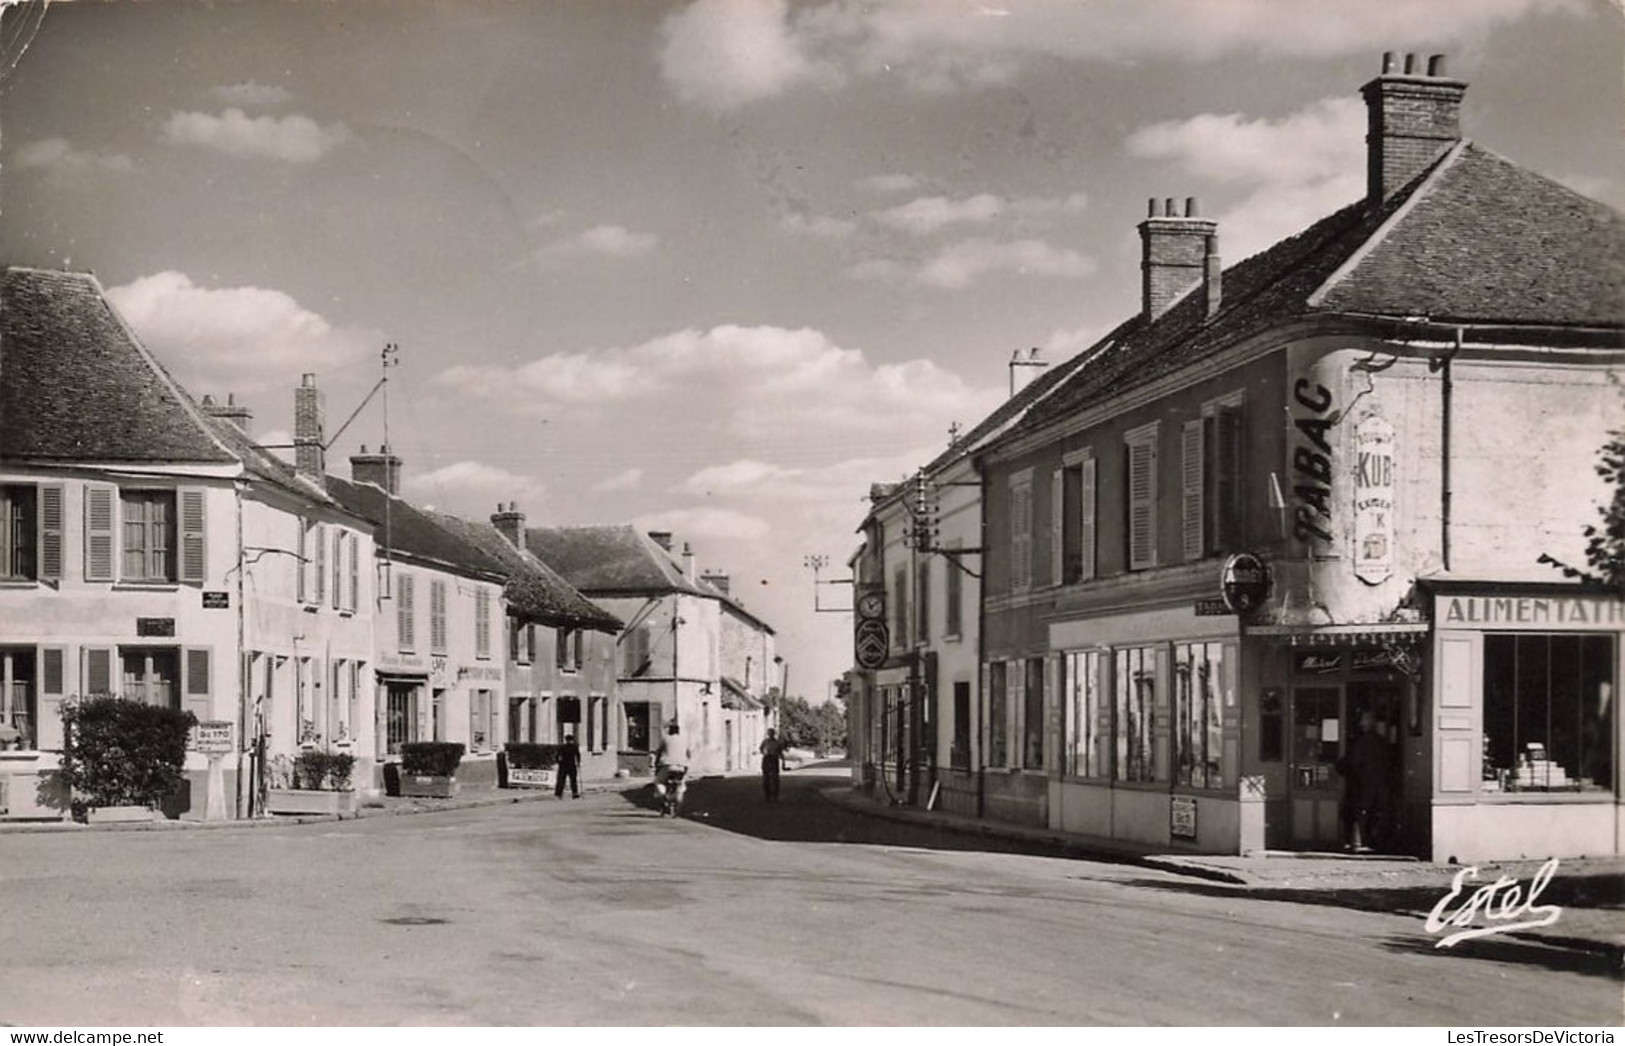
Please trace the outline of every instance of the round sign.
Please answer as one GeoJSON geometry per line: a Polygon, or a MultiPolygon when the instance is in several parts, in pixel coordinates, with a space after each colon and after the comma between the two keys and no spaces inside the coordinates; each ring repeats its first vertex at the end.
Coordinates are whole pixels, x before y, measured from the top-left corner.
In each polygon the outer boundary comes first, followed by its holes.
{"type": "Polygon", "coordinates": [[[880,592],[870,592],[862,595],[858,601],[857,608],[860,618],[867,619],[883,619],[885,615],[885,598],[880,592]]]}
{"type": "Polygon", "coordinates": [[[1268,567],[1259,557],[1250,553],[1238,553],[1227,558],[1223,565],[1220,581],[1220,596],[1225,606],[1235,613],[1245,613],[1256,608],[1268,597],[1271,585],[1271,579],[1268,567]]]}
{"type": "Polygon", "coordinates": [[[882,666],[886,661],[889,648],[889,631],[883,621],[872,619],[860,621],[856,628],[854,652],[857,665],[864,670],[873,670],[882,666]]]}

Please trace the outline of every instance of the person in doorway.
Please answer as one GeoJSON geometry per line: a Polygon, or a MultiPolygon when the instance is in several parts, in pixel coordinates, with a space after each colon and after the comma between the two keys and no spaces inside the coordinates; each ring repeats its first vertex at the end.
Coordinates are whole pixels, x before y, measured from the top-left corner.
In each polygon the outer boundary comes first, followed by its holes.
{"type": "Polygon", "coordinates": [[[1351,743],[1343,762],[1345,849],[1357,852],[1369,852],[1380,844],[1385,831],[1390,759],[1389,742],[1376,728],[1376,716],[1369,709],[1360,716],[1358,734],[1351,743]]]}
{"type": "Polygon", "coordinates": [[[778,738],[775,729],[769,728],[763,741],[759,747],[761,758],[761,770],[765,801],[775,802],[779,799],[781,773],[785,746],[778,738]]]}
{"type": "Polygon", "coordinates": [[[579,781],[580,750],[572,734],[566,734],[562,743],[559,747],[555,793],[556,798],[562,798],[567,779],[574,799],[579,799],[581,795],[579,781]]]}

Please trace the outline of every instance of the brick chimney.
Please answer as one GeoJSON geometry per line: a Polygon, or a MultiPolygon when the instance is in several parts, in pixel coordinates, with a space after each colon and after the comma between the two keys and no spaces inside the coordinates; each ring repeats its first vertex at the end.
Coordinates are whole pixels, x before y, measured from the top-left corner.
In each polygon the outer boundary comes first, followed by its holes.
{"type": "Polygon", "coordinates": [[[1024,353],[1019,350],[1014,352],[1008,365],[1009,373],[1009,393],[1012,397],[1034,381],[1049,365],[1047,360],[1042,359],[1040,348],[1034,347],[1024,353]]]}
{"type": "Polygon", "coordinates": [[[398,495],[401,460],[391,452],[387,445],[381,445],[377,453],[369,454],[365,445],[361,445],[359,453],[350,457],[352,482],[373,484],[391,495],[398,495]]]}
{"type": "Polygon", "coordinates": [[[724,595],[730,595],[730,588],[731,580],[729,574],[712,571],[707,571],[701,575],[700,580],[714,587],[724,595]]]}
{"type": "Polygon", "coordinates": [[[666,531],[649,531],[648,536],[658,545],[664,550],[668,552],[672,551],[673,536],[672,532],[666,531]]]}
{"type": "Polygon", "coordinates": [[[1217,310],[1218,292],[1217,222],[1199,217],[1198,200],[1187,197],[1181,216],[1173,198],[1165,199],[1159,215],[1158,200],[1149,200],[1148,216],[1139,226],[1142,243],[1142,310],[1148,321],[1158,318],[1196,286],[1207,283],[1210,310],[1217,310]]]}
{"type": "Polygon", "coordinates": [[[1467,83],[1446,77],[1444,55],[1430,56],[1425,73],[1420,69],[1417,55],[1405,54],[1403,70],[1396,70],[1396,54],[1385,52],[1380,76],[1361,87],[1368,108],[1368,203],[1375,207],[1416,177],[1460,139],[1460,110],[1467,83]]]}
{"type": "Polygon", "coordinates": [[[203,398],[201,405],[207,415],[228,421],[245,434],[249,433],[253,415],[251,410],[245,406],[236,404],[234,394],[229,394],[226,404],[219,404],[207,393],[203,398]]]}
{"type": "Polygon", "coordinates": [[[325,482],[324,397],[317,387],[315,374],[305,372],[295,394],[294,443],[296,468],[299,473],[320,483],[325,482]]]}
{"type": "Polygon", "coordinates": [[[525,527],[526,515],[518,510],[516,502],[510,502],[505,506],[499,503],[498,511],[490,517],[491,523],[504,538],[521,552],[526,551],[526,531],[525,527]]]}

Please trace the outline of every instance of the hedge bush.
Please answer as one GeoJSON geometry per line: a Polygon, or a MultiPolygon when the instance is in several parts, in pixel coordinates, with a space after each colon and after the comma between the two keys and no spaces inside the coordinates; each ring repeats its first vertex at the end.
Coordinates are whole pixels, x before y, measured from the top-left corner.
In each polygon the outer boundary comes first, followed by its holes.
{"type": "Polygon", "coordinates": [[[355,759],[353,754],[346,752],[328,752],[316,750],[300,752],[294,761],[293,788],[307,790],[349,791],[355,759]]]}
{"type": "Polygon", "coordinates": [[[400,772],[412,776],[454,776],[465,749],[464,744],[449,742],[407,742],[400,746],[400,772]]]}
{"type": "Polygon", "coordinates": [[[182,785],[188,737],[198,721],[192,712],[105,696],[66,705],[63,711],[66,735],[62,774],[81,804],[96,807],[131,805],[154,807],[182,785]]]}
{"type": "Polygon", "coordinates": [[[524,743],[508,743],[505,748],[506,760],[509,768],[530,770],[551,768],[557,766],[560,745],[552,744],[524,743]]]}

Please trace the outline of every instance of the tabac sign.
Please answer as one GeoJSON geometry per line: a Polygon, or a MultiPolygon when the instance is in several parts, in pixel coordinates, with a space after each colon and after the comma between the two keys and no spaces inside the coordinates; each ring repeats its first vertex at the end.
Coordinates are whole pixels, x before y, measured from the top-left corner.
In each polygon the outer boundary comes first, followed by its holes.
{"type": "Polygon", "coordinates": [[[1354,465],[1353,571],[1361,581],[1375,585],[1387,580],[1393,574],[1395,459],[1395,432],[1393,426],[1379,416],[1369,414],[1354,427],[1354,438],[1356,450],[1354,465]]]}

